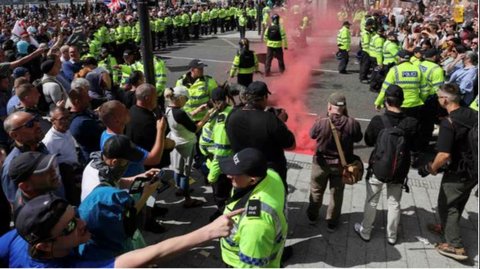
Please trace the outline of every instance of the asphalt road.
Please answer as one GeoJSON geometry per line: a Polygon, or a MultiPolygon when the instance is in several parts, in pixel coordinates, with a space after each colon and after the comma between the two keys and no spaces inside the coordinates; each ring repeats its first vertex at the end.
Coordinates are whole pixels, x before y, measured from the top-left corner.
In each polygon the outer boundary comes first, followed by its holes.
{"type": "MultiPolygon", "coordinates": [[[[376,95],[370,92],[367,85],[360,83],[358,79],[359,66],[353,56],[357,49],[354,44],[352,48],[350,62],[347,69],[351,74],[340,74],[336,71],[338,62],[334,57],[334,49],[335,35],[331,32],[324,32],[322,36],[318,36],[309,40],[310,45],[308,49],[295,48],[295,44],[290,41],[290,50],[285,52],[286,74],[279,75],[275,59],[272,65],[273,77],[265,78],[261,75],[256,75],[254,79],[266,81],[273,93],[270,98],[279,106],[285,108],[290,116],[288,123],[289,127],[295,132],[297,138],[298,152],[311,153],[314,148],[314,141],[308,138],[307,133],[312,124],[315,117],[326,113],[326,105],[328,96],[335,91],[340,91],[346,95],[349,114],[359,120],[364,131],[369,121],[376,113],[372,105],[376,95]]],[[[228,73],[234,56],[238,48],[238,33],[231,33],[222,35],[205,37],[199,40],[176,44],[172,47],[155,52],[159,56],[165,60],[169,72],[167,86],[173,86],[178,78],[188,70],[188,64],[191,59],[200,58],[209,66],[205,68],[205,73],[213,77],[221,84],[228,79],[228,73]]],[[[256,32],[246,33],[256,53],[265,53],[266,49],[256,32]]],[[[366,162],[371,150],[366,148],[362,140],[356,146],[355,152],[366,162]]],[[[260,63],[260,70],[263,71],[264,66],[260,63]]],[[[234,78],[231,82],[235,82],[234,78]]]]}

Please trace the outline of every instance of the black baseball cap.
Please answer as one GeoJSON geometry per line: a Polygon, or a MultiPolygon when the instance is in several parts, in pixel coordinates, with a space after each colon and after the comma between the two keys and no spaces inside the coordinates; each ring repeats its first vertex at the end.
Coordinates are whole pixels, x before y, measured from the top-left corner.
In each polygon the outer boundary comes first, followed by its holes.
{"type": "Polygon", "coordinates": [[[346,98],[343,93],[338,92],[334,92],[328,97],[328,101],[331,105],[338,106],[346,106],[346,98]]]}
{"type": "Polygon", "coordinates": [[[56,160],[55,155],[46,154],[33,151],[22,153],[13,159],[8,169],[8,173],[10,177],[14,184],[18,186],[18,184],[27,180],[31,175],[46,172],[52,165],[56,164],[56,160]]]}
{"type": "Polygon", "coordinates": [[[203,68],[207,66],[209,65],[207,65],[199,59],[194,59],[189,63],[188,67],[191,69],[192,68],[203,68]]]}
{"type": "Polygon", "coordinates": [[[65,212],[69,204],[67,201],[48,192],[47,194],[41,195],[34,198],[24,205],[17,214],[15,220],[15,227],[19,235],[31,245],[46,241],[52,238],[51,231],[65,212]]]}
{"type": "Polygon", "coordinates": [[[124,159],[130,161],[140,161],[144,156],[143,152],[139,149],[137,147],[130,139],[130,138],[124,135],[114,135],[106,140],[103,149],[102,154],[106,157],[110,159],[124,159]]]}
{"type": "Polygon", "coordinates": [[[431,49],[427,49],[429,50],[424,51],[423,56],[426,58],[430,58],[435,56],[439,54],[438,50],[437,50],[433,48],[431,49]]]}
{"type": "Polygon", "coordinates": [[[265,177],[267,170],[267,160],[262,152],[256,149],[252,148],[246,148],[237,153],[233,156],[220,159],[219,164],[222,172],[227,175],[246,175],[254,177],[265,177]]]}
{"type": "Polygon", "coordinates": [[[250,94],[256,96],[265,96],[271,93],[268,88],[267,84],[261,81],[254,81],[246,88],[245,93],[246,94],[250,94]]]}
{"type": "Polygon", "coordinates": [[[221,87],[218,87],[212,91],[212,94],[211,99],[214,101],[225,101],[227,95],[226,90],[221,87]]]}
{"type": "Polygon", "coordinates": [[[397,54],[397,56],[403,59],[410,59],[411,55],[411,53],[409,51],[405,50],[400,50],[397,54]]]}

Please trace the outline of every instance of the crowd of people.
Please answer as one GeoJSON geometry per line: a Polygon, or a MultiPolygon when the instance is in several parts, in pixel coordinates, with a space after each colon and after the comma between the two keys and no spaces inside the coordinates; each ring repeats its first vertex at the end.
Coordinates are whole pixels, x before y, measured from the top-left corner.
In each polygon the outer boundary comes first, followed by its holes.
{"type": "MultiPolygon", "coordinates": [[[[295,149],[297,140],[286,124],[288,113],[282,109],[269,107],[270,90],[265,82],[253,80],[253,73],[258,71],[258,60],[245,37],[246,29],[254,30],[261,14],[262,35],[267,47],[265,75],[270,75],[271,60],[277,57],[281,73],[286,70],[282,51],[288,48],[285,19],[294,20],[304,43],[311,19],[307,13],[309,3],[273,9],[271,1],[235,5],[207,4],[172,7],[162,6],[150,9],[151,46],[156,50],[205,35],[235,30],[240,31],[240,50],[234,59],[230,76],[238,76],[239,90],[219,85],[216,79],[204,73],[205,63],[199,59],[190,60],[187,72],[172,85],[167,85],[167,70],[163,60],[154,57],[155,85],[146,83],[139,48],[141,37],[137,14],[129,4],[122,12],[114,13],[102,4],[67,7],[58,6],[26,8],[1,7],[0,26],[0,140],[2,163],[1,179],[0,264],[12,267],[134,267],[155,264],[199,244],[219,238],[223,262],[230,267],[279,267],[293,253],[285,244],[288,229],[287,208],[287,162],[284,151],[295,149]],[[165,229],[157,220],[166,214],[169,208],[159,207],[155,200],[170,183],[176,187],[175,195],[184,198],[183,210],[204,205],[204,201],[191,197],[190,178],[193,169],[197,169],[212,188],[217,209],[210,217],[210,224],[188,234],[147,246],[141,230],[162,233],[165,229]],[[169,179],[165,170],[173,170],[173,178],[169,179]]],[[[461,163],[470,150],[468,139],[478,117],[469,106],[478,110],[477,83],[478,17],[461,25],[450,20],[444,8],[427,8],[427,16],[411,15],[412,11],[377,10],[363,13],[358,26],[361,31],[360,80],[379,94],[374,107],[386,109],[385,116],[375,116],[363,134],[358,122],[347,113],[345,96],[337,92],[328,97],[327,117],[320,117],[310,131],[311,138],[317,141],[312,168],[310,198],[306,216],[313,223],[317,221],[327,183],[332,197],[326,216],[328,230],[333,233],[339,225],[344,189],[342,159],[352,162],[355,158],[353,144],[365,139],[365,143],[377,150],[388,128],[401,129],[402,144],[401,157],[398,172],[386,177],[375,168],[375,153],[370,157],[364,219],[353,227],[362,240],[369,241],[382,185],[387,184],[389,207],[387,238],[390,244],[397,243],[402,187],[411,164],[418,167],[422,177],[446,169],[439,200],[440,225],[432,225],[430,230],[445,235],[445,241],[436,247],[441,254],[460,260],[468,258],[459,235],[458,220],[476,180],[461,163]],[[427,148],[435,123],[439,124],[437,156],[432,162],[420,167],[417,159],[427,148]],[[336,142],[331,132],[341,133],[336,142]]],[[[348,74],[348,60],[351,43],[350,23],[345,21],[337,39],[340,74],[348,74]]]]}

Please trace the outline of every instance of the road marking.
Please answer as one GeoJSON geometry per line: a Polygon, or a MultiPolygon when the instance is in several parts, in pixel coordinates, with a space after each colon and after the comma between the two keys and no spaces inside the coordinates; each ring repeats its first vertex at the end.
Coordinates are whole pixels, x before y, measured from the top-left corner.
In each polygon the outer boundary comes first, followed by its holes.
{"type": "Polygon", "coordinates": [[[238,45],[237,45],[229,40],[225,38],[220,38],[220,39],[234,47],[234,48],[238,48],[238,45]]]}
{"type": "MultiPolygon", "coordinates": [[[[358,121],[368,122],[372,121],[370,119],[362,118],[354,118],[358,121]]],[[[308,112],[310,113],[304,113],[310,116],[315,116],[315,117],[319,115],[316,113],[312,113],[308,112]]]]}

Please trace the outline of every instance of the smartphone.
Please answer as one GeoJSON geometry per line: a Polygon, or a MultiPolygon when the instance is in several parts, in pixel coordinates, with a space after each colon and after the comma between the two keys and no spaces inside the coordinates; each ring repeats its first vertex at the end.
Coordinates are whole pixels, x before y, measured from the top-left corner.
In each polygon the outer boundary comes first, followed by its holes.
{"type": "Polygon", "coordinates": [[[131,194],[135,194],[143,192],[143,189],[145,184],[149,179],[145,177],[137,177],[134,181],[130,187],[129,192],[131,194]]]}

